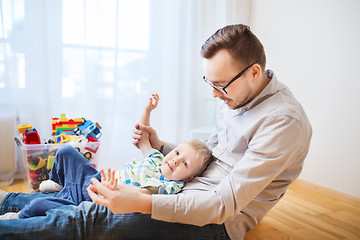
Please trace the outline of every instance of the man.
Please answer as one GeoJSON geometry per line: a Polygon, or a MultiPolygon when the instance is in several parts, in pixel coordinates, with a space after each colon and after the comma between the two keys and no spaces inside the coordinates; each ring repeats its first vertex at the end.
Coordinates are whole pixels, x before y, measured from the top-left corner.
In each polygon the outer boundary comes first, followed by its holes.
{"type": "MultiPolygon", "coordinates": [[[[301,171],[303,163],[308,151],[312,132],[310,124],[303,109],[286,86],[279,82],[273,72],[265,69],[266,59],[263,46],[246,25],[232,25],[219,30],[208,39],[203,46],[201,53],[204,59],[205,80],[213,89],[213,96],[224,101],[219,109],[216,128],[208,144],[212,148],[213,154],[216,158],[202,175],[186,185],[181,193],[174,195],[146,195],[134,188],[122,184],[115,192],[104,187],[94,178],[87,191],[94,202],[106,207],[115,213],[130,213],[117,215],[107,212],[107,208],[85,203],[76,208],[60,208],[39,220],[43,227],[32,226],[35,232],[48,232],[59,221],[73,233],[81,232],[84,236],[90,232],[105,238],[110,234],[120,233],[123,238],[153,239],[215,239],[228,239],[242,239],[247,231],[253,228],[264,216],[283,196],[289,184],[297,178],[301,171]],[[53,222],[44,227],[45,218],[53,222]],[[74,224],[74,219],[84,224],[74,224]]],[[[161,141],[151,127],[139,126],[134,132],[135,146],[143,131],[149,132],[152,147],[168,153],[173,145],[161,141]]],[[[66,236],[67,231],[64,226],[57,233],[66,236]]],[[[3,223],[12,221],[0,221],[0,237],[2,234],[3,223]]],[[[33,232],[27,228],[21,232],[33,232]]],[[[12,199],[8,194],[6,199],[12,199]]],[[[8,201],[4,201],[7,208],[8,201]]]]}

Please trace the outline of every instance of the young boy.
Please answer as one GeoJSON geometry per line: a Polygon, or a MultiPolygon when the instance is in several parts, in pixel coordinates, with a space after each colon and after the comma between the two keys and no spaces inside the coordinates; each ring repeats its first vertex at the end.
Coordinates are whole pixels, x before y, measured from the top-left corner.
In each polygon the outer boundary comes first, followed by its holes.
{"type": "MultiPolygon", "coordinates": [[[[212,158],[212,154],[205,144],[201,142],[192,140],[185,141],[180,144],[172,151],[164,157],[162,153],[151,147],[148,133],[144,131],[143,136],[139,142],[139,147],[146,159],[142,161],[134,161],[124,165],[122,169],[115,173],[109,169],[108,174],[109,179],[118,178],[120,183],[142,187],[146,193],[157,194],[173,194],[179,192],[184,185],[203,172],[212,158]]],[[[153,93],[146,106],[140,121],[140,125],[150,125],[150,113],[158,106],[159,96],[153,93]]],[[[103,173],[102,183],[106,175],[103,173]]]]}
{"type": "MultiPolygon", "coordinates": [[[[55,158],[53,167],[50,173],[50,179],[64,188],[55,196],[40,198],[34,200],[30,202],[18,213],[8,213],[3,215],[2,219],[6,219],[27,218],[35,216],[43,216],[48,210],[66,205],[78,205],[83,201],[91,201],[86,188],[91,184],[91,178],[96,178],[102,182],[102,184],[112,190],[115,190],[118,182],[134,186],[141,187],[143,192],[150,194],[173,194],[179,192],[184,185],[195,177],[203,172],[213,157],[211,152],[204,143],[192,140],[186,141],[177,146],[174,150],[164,157],[160,151],[151,148],[148,133],[147,135],[145,130],[139,143],[139,147],[146,159],[142,161],[134,161],[124,165],[122,169],[116,172],[109,168],[107,177],[102,169],[99,173],[77,150],[70,146],[65,146],[58,151],[55,158]]],[[[158,94],[153,94],[145,108],[140,121],[140,125],[150,125],[150,112],[157,107],[159,99],[158,94]]]]}

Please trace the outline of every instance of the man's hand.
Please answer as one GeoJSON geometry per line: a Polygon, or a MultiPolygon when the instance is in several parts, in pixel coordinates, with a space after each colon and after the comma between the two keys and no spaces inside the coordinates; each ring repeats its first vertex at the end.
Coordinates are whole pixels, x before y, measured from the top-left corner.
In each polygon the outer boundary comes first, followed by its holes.
{"type": "Polygon", "coordinates": [[[152,206],[152,199],[151,195],[142,192],[140,188],[132,187],[122,184],[118,184],[117,190],[111,190],[103,185],[96,179],[92,178],[91,180],[93,184],[88,186],[87,190],[91,199],[97,204],[107,207],[115,214],[121,213],[125,213],[138,212],[146,214],[151,214],[152,206]]]}
{"type": "Polygon", "coordinates": [[[139,124],[135,124],[135,130],[134,128],[132,137],[133,139],[133,145],[139,148],[138,144],[141,138],[143,131],[146,131],[148,134],[149,132],[149,140],[152,148],[159,150],[164,143],[164,142],[160,140],[156,132],[152,127],[148,126],[145,125],[141,126],[139,124]]]}

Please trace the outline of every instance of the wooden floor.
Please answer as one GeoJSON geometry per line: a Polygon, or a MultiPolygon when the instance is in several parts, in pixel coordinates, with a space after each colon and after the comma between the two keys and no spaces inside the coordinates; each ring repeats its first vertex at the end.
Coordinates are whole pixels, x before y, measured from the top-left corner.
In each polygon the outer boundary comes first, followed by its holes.
{"type": "Polygon", "coordinates": [[[0,189],[9,192],[14,192],[18,193],[19,192],[30,193],[30,188],[25,179],[23,180],[16,180],[9,186],[4,187],[0,187],[0,189]]]}
{"type": "Polygon", "coordinates": [[[322,240],[339,239],[360,240],[360,199],[347,195],[313,184],[300,180],[296,180],[289,188],[285,196],[265,217],[258,225],[255,229],[247,233],[245,240],[273,240],[285,239],[308,240],[322,240]]]}
{"type": "MultiPolygon", "coordinates": [[[[275,208],[271,210],[259,224],[256,228],[246,234],[245,240],[278,240],[283,239],[306,240],[324,240],[339,239],[360,240],[360,199],[309,183],[302,180],[298,180],[290,186],[288,192],[275,208]]],[[[1,187],[2,190],[16,192],[29,192],[29,188],[23,180],[16,180],[11,186],[5,187],[1,187]]]]}

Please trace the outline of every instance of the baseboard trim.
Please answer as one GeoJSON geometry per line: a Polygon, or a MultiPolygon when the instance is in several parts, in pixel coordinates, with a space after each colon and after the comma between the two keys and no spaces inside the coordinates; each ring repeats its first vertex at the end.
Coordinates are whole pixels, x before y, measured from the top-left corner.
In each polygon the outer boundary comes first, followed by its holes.
{"type": "Polygon", "coordinates": [[[355,197],[332,189],[315,184],[301,179],[297,179],[293,184],[297,186],[301,187],[317,192],[336,199],[343,202],[353,205],[357,207],[360,207],[360,198],[355,197]]]}

